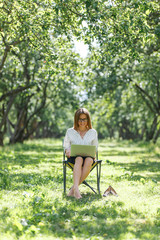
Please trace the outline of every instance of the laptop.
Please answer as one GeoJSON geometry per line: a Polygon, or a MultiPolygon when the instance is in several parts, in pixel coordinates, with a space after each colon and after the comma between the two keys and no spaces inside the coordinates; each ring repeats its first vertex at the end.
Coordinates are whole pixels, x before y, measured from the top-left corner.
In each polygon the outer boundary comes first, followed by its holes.
{"type": "Polygon", "coordinates": [[[96,146],[92,145],[80,145],[72,144],[71,147],[71,156],[75,157],[76,156],[85,156],[83,157],[87,156],[90,157],[88,156],[95,158],[96,152],[96,146]]]}

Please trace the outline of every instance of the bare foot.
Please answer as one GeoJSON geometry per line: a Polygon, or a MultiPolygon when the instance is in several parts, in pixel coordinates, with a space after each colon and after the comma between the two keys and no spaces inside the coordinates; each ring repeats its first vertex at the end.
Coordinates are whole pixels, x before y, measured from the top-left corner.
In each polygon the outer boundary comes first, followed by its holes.
{"type": "Polygon", "coordinates": [[[82,197],[79,191],[79,189],[74,189],[74,197],[77,199],[81,199],[82,197]]]}
{"type": "Polygon", "coordinates": [[[72,187],[69,192],[67,196],[73,196],[74,198],[74,188],[72,187]]]}

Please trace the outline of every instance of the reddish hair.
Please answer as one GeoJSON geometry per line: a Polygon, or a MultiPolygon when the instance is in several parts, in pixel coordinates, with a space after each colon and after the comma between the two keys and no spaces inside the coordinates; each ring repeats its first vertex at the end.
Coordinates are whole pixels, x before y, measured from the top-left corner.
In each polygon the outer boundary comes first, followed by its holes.
{"type": "Polygon", "coordinates": [[[81,114],[85,114],[87,118],[87,124],[88,122],[87,127],[88,129],[92,129],[92,127],[90,115],[88,110],[84,108],[82,108],[78,109],[75,113],[74,118],[74,129],[77,130],[79,126],[78,123],[79,119],[81,114]]]}

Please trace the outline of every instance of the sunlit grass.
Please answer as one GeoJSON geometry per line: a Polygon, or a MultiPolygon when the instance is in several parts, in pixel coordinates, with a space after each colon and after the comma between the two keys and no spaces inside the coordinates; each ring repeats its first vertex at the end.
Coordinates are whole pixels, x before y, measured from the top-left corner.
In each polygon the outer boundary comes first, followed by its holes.
{"type": "MultiPolygon", "coordinates": [[[[101,141],[99,145],[99,159],[103,160],[102,164],[101,179],[101,192],[102,194],[110,184],[117,192],[119,197],[110,196],[106,198],[94,194],[85,186],[80,186],[83,198],[79,200],[63,196],[62,146],[62,141],[51,139],[43,140],[26,141],[23,145],[19,144],[11,146],[6,146],[0,149],[0,189],[0,206],[1,210],[0,217],[0,225],[1,239],[48,239],[108,239],[116,240],[145,239],[155,240],[160,239],[159,235],[160,229],[160,187],[160,143],[156,144],[140,142],[136,143],[129,141],[101,141]]],[[[96,171],[93,171],[88,178],[88,182],[96,188],[96,171]]],[[[72,173],[68,169],[67,182],[67,192],[72,184],[72,173]]]]}

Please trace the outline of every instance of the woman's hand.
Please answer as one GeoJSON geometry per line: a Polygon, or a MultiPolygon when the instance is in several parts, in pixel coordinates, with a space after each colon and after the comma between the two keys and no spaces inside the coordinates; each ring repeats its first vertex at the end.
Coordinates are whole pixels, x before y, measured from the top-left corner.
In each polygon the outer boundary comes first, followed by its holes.
{"type": "Polygon", "coordinates": [[[70,149],[65,151],[67,157],[69,158],[71,154],[71,150],[70,149]]]}

